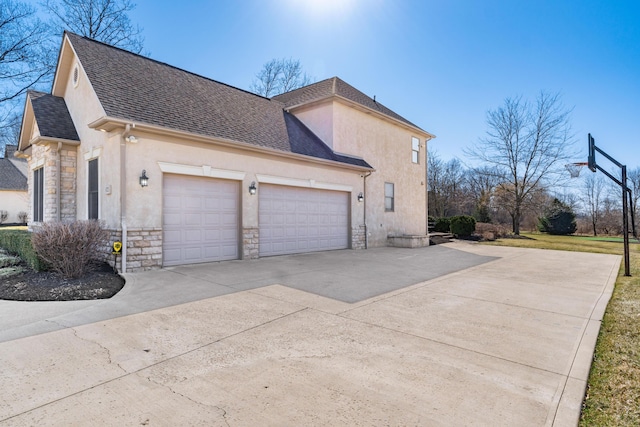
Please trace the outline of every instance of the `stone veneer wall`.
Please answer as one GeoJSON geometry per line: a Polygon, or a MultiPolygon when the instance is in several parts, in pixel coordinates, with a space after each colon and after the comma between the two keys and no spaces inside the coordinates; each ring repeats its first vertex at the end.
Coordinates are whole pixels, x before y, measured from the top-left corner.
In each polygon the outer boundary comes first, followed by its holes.
{"type": "Polygon", "coordinates": [[[243,228],[243,237],[242,260],[255,259],[259,258],[259,228],[252,227],[243,228]]]}
{"type": "Polygon", "coordinates": [[[77,163],[77,148],[64,146],[61,151],[59,160],[60,164],[61,194],[61,221],[71,220],[75,220],[77,215],[76,202],[77,163]]]}
{"type": "Polygon", "coordinates": [[[352,249],[356,250],[365,249],[366,245],[366,229],[364,225],[360,225],[352,228],[352,241],[351,245],[352,249]]]}
{"type": "MultiPolygon", "coordinates": [[[[127,233],[127,272],[136,272],[156,269],[160,269],[162,265],[162,228],[140,228],[138,229],[129,229],[127,233]]],[[[111,238],[109,245],[105,253],[105,260],[113,267],[114,257],[112,253],[112,245],[114,241],[122,241],[122,230],[110,230],[111,238]]],[[[118,271],[122,273],[121,255],[118,255],[116,266],[118,271]]]]}
{"type": "Polygon", "coordinates": [[[56,143],[44,146],[33,146],[32,155],[29,161],[28,180],[30,229],[38,225],[33,223],[33,166],[39,159],[44,159],[44,222],[58,221],[58,180],[60,180],[60,221],[71,221],[76,220],[76,204],[77,148],[73,146],[64,146],[58,153],[56,143]]]}

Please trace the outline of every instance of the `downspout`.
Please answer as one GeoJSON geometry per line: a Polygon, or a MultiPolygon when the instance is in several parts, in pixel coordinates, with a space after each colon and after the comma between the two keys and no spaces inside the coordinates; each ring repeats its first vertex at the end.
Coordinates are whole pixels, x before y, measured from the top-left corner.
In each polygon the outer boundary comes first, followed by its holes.
{"type": "Polygon", "coordinates": [[[127,273],[127,235],[126,212],[126,139],[130,132],[131,128],[131,124],[126,124],[121,140],[120,155],[120,217],[121,215],[120,223],[122,234],[121,272],[123,273],[127,273]]]}
{"type": "Polygon", "coordinates": [[[369,174],[363,175],[362,174],[363,180],[363,192],[364,196],[363,213],[364,228],[365,234],[365,249],[368,249],[368,230],[367,226],[366,209],[367,199],[368,199],[366,191],[366,178],[370,176],[372,172],[367,173],[369,174]]]}
{"type": "Polygon", "coordinates": [[[61,154],[62,142],[58,141],[57,154],[58,169],[57,186],[57,221],[61,221],[61,187],[62,169],[61,154]]]}

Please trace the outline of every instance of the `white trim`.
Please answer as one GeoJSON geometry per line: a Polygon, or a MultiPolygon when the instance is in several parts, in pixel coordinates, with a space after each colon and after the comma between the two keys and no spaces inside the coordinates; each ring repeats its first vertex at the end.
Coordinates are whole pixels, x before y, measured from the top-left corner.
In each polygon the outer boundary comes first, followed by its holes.
{"type": "Polygon", "coordinates": [[[102,148],[100,145],[99,147],[95,147],[85,152],[84,157],[85,161],[87,161],[100,157],[100,156],[102,152],[102,148]]]}
{"type": "Polygon", "coordinates": [[[163,173],[170,173],[183,175],[200,176],[241,181],[245,179],[246,173],[244,172],[220,169],[216,169],[206,165],[199,166],[161,162],[157,162],[160,168],[163,173]]]}
{"type": "Polygon", "coordinates": [[[354,187],[345,185],[322,182],[320,182],[310,179],[306,180],[300,179],[274,176],[268,175],[256,174],[256,178],[259,183],[268,184],[272,184],[296,187],[321,189],[337,191],[352,192],[354,187]]]}
{"type": "Polygon", "coordinates": [[[44,156],[38,160],[34,162],[31,166],[31,170],[33,171],[39,168],[44,166],[45,162],[44,156]]]}

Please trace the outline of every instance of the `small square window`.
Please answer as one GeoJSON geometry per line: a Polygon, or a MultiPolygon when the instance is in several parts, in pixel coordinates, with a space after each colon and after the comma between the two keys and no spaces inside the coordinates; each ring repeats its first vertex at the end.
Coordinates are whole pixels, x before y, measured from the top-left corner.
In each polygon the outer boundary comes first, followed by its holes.
{"type": "Polygon", "coordinates": [[[394,211],[394,184],[392,183],[385,183],[385,211],[389,212],[394,211]]]}
{"type": "Polygon", "coordinates": [[[419,162],[420,142],[419,138],[413,137],[412,136],[412,162],[416,164],[420,163],[419,162]]]}

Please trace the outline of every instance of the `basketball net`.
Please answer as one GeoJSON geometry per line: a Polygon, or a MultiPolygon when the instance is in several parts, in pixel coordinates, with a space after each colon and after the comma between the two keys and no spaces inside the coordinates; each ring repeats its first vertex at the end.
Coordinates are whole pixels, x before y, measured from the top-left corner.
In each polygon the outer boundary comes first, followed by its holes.
{"type": "Polygon", "coordinates": [[[571,178],[575,178],[579,177],[581,171],[584,166],[587,166],[587,162],[577,162],[573,163],[565,164],[565,168],[569,171],[571,178]]]}

